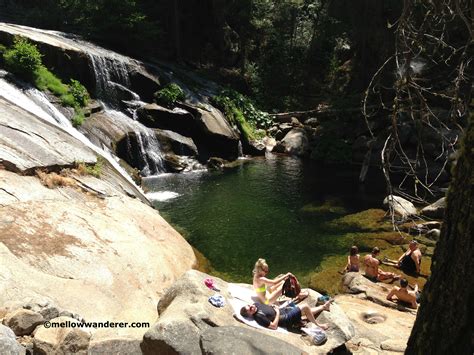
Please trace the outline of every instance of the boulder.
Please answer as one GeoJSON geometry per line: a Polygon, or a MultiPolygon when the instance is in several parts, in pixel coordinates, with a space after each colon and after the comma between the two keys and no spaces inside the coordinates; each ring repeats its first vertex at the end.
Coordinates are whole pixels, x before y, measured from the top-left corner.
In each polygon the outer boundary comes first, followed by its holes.
{"type": "Polygon", "coordinates": [[[208,105],[202,108],[193,105],[180,103],[174,110],[167,109],[155,104],[150,104],[140,108],[137,112],[139,121],[150,127],[173,131],[182,135],[192,138],[196,145],[203,160],[207,160],[212,155],[228,159],[236,159],[238,155],[239,132],[232,128],[220,111],[208,105]]]}
{"type": "Polygon", "coordinates": [[[426,234],[427,238],[428,238],[435,241],[438,241],[440,237],[441,233],[440,229],[436,229],[436,228],[431,230],[426,234]]]}
{"type": "Polygon", "coordinates": [[[392,207],[395,213],[403,218],[406,218],[412,215],[416,215],[418,213],[416,207],[409,201],[399,196],[389,195],[384,199],[383,203],[386,208],[392,207]]]}
{"type": "Polygon", "coordinates": [[[59,317],[59,313],[60,313],[58,308],[54,306],[48,306],[41,309],[39,313],[43,316],[44,320],[47,321],[51,320],[51,319],[59,317]]]}
{"type": "MultiPolygon", "coordinates": [[[[318,352],[325,353],[343,344],[353,336],[354,330],[351,324],[337,305],[333,305],[330,312],[325,312],[320,316],[322,321],[330,324],[331,328],[328,332],[328,341],[323,345],[318,347],[308,344],[299,334],[289,333],[281,333],[270,330],[255,329],[237,321],[233,316],[233,310],[228,302],[232,297],[228,291],[229,284],[219,278],[214,278],[216,286],[227,300],[226,306],[219,308],[215,308],[208,302],[208,298],[216,292],[208,289],[202,281],[210,275],[193,270],[186,273],[167,290],[158,303],[158,309],[159,317],[157,323],[145,333],[141,347],[145,354],[168,353],[202,353],[201,343],[205,340],[207,349],[212,349],[213,353],[225,353],[228,348],[227,342],[211,341],[216,334],[220,334],[219,327],[227,328],[221,332],[227,337],[231,337],[231,333],[239,336],[235,341],[243,344],[246,343],[244,350],[252,346],[258,350],[259,339],[269,336],[277,338],[297,348],[302,352],[318,352]],[[255,342],[246,336],[247,330],[255,334],[255,342]],[[236,328],[245,328],[244,333],[239,333],[236,328]]],[[[314,291],[310,290],[310,296],[306,301],[311,305],[315,304],[319,294],[314,291]]],[[[250,284],[240,286],[251,288],[250,284]]]]}
{"type": "Polygon", "coordinates": [[[51,327],[47,328],[43,325],[39,327],[35,332],[33,341],[35,354],[43,355],[54,354],[66,354],[73,353],[86,355],[91,335],[90,331],[79,326],[80,323],[76,319],[65,317],[59,317],[51,321],[51,327]],[[60,327],[53,327],[56,323],[60,327]],[[77,324],[77,327],[73,327],[72,324],[77,324]]]}
{"type": "MultiPolygon", "coordinates": [[[[154,322],[156,318],[156,303],[160,293],[183,273],[193,267],[196,257],[190,245],[152,208],[144,204],[138,199],[129,197],[109,179],[110,171],[103,169],[101,178],[72,175],[88,193],[74,187],[46,188],[35,176],[21,176],[5,170],[0,170],[0,180],[2,184],[0,191],[0,213],[2,221],[0,225],[0,305],[6,305],[8,301],[22,300],[28,297],[51,300],[50,304],[65,310],[72,310],[88,320],[132,321],[143,321],[154,322]]],[[[128,328],[125,330],[135,333],[136,329],[128,328]]]]}
{"type": "Polygon", "coordinates": [[[286,134],[282,141],[277,143],[277,144],[273,149],[273,151],[292,155],[303,156],[309,153],[309,142],[305,130],[301,128],[294,128],[286,134]]]}
{"type": "Polygon", "coordinates": [[[21,355],[25,354],[25,350],[16,340],[15,333],[9,328],[1,324],[0,325],[0,354],[21,355]]]}
{"type": "Polygon", "coordinates": [[[254,156],[264,156],[266,151],[266,147],[264,143],[261,141],[252,141],[246,142],[248,141],[244,140],[243,147],[243,153],[246,154],[254,156]]]}
{"type": "Polygon", "coordinates": [[[432,204],[423,208],[420,213],[425,216],[430,218],[443,219],[446,206],[446,199],[447,198],[443,197],[432,204]]]}
{"type": "Polygon", "coordinates": [[[268,354],[289,354],[300,355],[302,350],[277,338],[267,335],[263,335],[254,331],[253,329],[234,326],[225,326],[223,327],[212,327],[204,331],[200,337],[200,345],[203,354],[215,355],[222,354],[222,355],[234,353],[238,350],[239,355],[268,354]]]}
{"type": "Polygon", "coordinates": [[[146,126],[152,128],[156,128],[175,132],[185,136],[191,137],[193,135],[193,131],[197,129],[197,123],[193,115],[185,109],[179,108],[170,109],[154,104],[148,104],[137,110],[137,116],[139,121],[146,126]]]}
{"type": "Polygon", "coordinates": [[[175,132],[167,130],[160,130],[156,129],[155,132],[158,139],[164,152],[168,153],[172,153],[176,155],[193,156],[198,156],[198,151],[196,145],[192,139],[181,135],[175,132]]]}
{"type": "Polygon", "coordinates": [[[36,312],[30,310],[24,309],[19,309],[11,313],[7,314],[4,319],[4,324],[13,330],[16,335],[20,336],[24,335],[28,335],[32,333],[36,327],[44,322],[43,316],[36,312]]]}

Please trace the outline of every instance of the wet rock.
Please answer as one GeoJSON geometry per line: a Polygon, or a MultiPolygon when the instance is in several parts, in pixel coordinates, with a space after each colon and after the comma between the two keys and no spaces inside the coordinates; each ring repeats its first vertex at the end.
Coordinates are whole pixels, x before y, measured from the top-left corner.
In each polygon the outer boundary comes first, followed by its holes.
{"type": "Polygon", "coordinates": [[[216,157],[211,157],[207,162],[208,169],[213,170],[222,170],[227,162],[224,159],[216,157]]]}
{"type": "Polygon", "coordinates": [[[172,154],[166,154],[163,158],[167,171],[178,173],[183,171],[186,167],[186,165],[182,163],[181,162],[178,158],[178,157],[172,154]]]}
{"type": "Polygon", "coordinates": [[[44,319],[42,315],[36,312],[30,310],[24,309],[19,309],[11,313],[10,313],[5,316],[4,323],[6,325],[13,330],[15,334],[19,336],[31,334],[36,327],[44,322],[44,319]]]}
{"type": "Polygon", "coordinates": [[[244,141],[243,146],[243,153],[246,154],[254,156],[261,156],[265,155],[266,149],[266,145],[261,141],[250,141],[248,142],[244,141]]]}
{"type": "Polygon", "coordinates": [[[412,215],[416,215],[418,213],[416,207],[409,201],[399,196],[391,195],[385,198],[383,202],[384,207],[388,208],[391,205],[396,214],[404,218],[412,215]]]}

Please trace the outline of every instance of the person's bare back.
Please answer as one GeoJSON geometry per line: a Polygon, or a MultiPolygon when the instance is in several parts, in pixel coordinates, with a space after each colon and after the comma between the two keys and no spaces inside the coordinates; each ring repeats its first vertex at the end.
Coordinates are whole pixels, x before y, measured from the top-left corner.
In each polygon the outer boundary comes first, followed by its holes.
{"type": "Polygon", "coordinates": [[[418,285],[415,285],[415,290],[411,291],[407,289],[408,283],[406,279],[401,279],[400,282],[401,287],[394,287],[387,296],[387,300],[394,301],[393,299],[394,295],[398,301],[402,301],[408,305],[412,308],[417,309],[417,303],[418,285]]]}

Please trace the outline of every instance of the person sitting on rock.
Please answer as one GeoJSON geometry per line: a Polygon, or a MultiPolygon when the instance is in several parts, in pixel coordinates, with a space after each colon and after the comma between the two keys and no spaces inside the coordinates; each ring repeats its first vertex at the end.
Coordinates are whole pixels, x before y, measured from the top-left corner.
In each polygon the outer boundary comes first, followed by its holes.
{"type": "Polygon", "coordinates": [[[391,272],[387,272],[383,271],[379,268],[380,262],[376,257],[380,254],[380,250],[378,247],[374,247],[371,254],[366,255],[364,259],[365,271],[365,276],[369,279],[374,282],[387,280],[391,279],[395,280],[400,278],[400,275],[395,274],[391,272]]]}
{"type": "MultiPolygon", "coordinates": [[[[293,274],[289,272],[272,279],[266,277],[269,271],[268,265],[265,259],[260,258],[257,261],[253,270],[253,286],[258,297],[261,303],[267,304],[271,304],[275,302],[282,294],[282,289],[284,282],[289,276],[293,276],[293,274]]],[[[301,292],[298,296],[298,300],[302,300],[303,298],[307,297],[308,293],[306,292],[301,292]]]]}
{"type": "Polygon", "coordinates": [[[407,274],[418,275],[420,274],[421,258],[422,255],[420,250],[418,247],[418,242],[415,240],[410,241],[408,250],[403,254],[400,257],[397,261],[386,258],[384,258],[383,262],[384,264],[393,266],[398,268],[407,274]]]}
{"type": "Polygon", "coordinates": [[[356,246],[352,246],[350,250],[350,255],[349,255],[347,260],[348,260],[347,264],[344,270],[346,272],[358,272],[359,270],[359,264],[360,256],[358,253],[358,247],[356,246]]]}
{"type": "Polygon", "coordinates": [[[409,305],[410,308],[416,309],[419,301],[420,293],[418,289],[418,285],[416,283],[413,291],[408,290],[408,281],[405,279],[400,279],[400,287],[395,287],[391,290],[387,296],[387,300],[394,301],[393,299],[394,295],[398,301],[401,301],[409,305]]]}
{"type": "Polygon", "coordinates": [[[241,308],[240,312],[241,316],[255,319],[260,326],[275,330],[278,326],[285,327],[291,327],[300,324],[303,315],[311,322],[323,329],[328,329],[328,325],[320,323],[315,319],[324,311],[330,311],[330,305],[333,300],[330,300],[320,306],[312,307],[306,304],[300,304],[293,306],[286,306],[281,309],[274,305],[268,305],[257,302],[256,303],[247,305],[241,308]]]}

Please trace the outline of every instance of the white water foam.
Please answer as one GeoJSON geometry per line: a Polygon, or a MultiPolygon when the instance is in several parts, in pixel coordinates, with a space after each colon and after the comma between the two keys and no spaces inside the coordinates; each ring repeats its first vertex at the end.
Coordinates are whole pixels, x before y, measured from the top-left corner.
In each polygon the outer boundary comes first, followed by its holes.
{"type": "Polygon", "coordinates": [[[157,201],[161,202],[173,199],[178,197],[181,196],[180,194],[172,191],[157,191],[159,192],[154,192],[146,194],[146,196],[149,200],[153,201],[157,201]]]}

